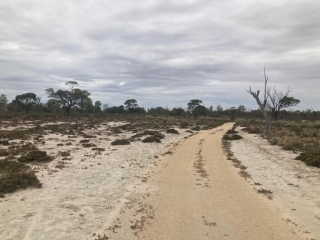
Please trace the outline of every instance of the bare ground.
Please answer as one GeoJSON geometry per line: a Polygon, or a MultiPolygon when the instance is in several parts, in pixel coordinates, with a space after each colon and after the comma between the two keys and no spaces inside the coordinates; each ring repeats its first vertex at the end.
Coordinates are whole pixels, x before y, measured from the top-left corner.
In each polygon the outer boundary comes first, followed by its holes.
{"type": "Polygon", "coordinates": [[[156,190],[150,194],[133,197],[127,203],[118,216],[114,229],[106,234],[113,239],[219,239],[312,239],[310,234],[303,231],[302,227],[287,221],[282,212],[277,209],[273,202],[258,193],[241,177],[231,161],[228,162],[221,146],[221,139],[224,133],[233,126],[229,123],[215,129],[199,133],[189,138],[177,146],[173,154],[165,159],[166,166],[159,170],[159,174],[152,177],[149,184],[153,185],[156,190]]]}

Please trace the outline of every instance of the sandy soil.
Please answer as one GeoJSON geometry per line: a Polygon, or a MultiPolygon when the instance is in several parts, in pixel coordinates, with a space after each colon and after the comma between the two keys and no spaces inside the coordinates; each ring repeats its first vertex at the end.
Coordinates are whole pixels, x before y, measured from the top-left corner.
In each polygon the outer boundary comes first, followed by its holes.
{"type": "Polygon", "coordinates": [[[239,134],[244,138],[238,141],[232,141],[231,148],[236,158],[241,161],[243,165],[247,167],[246,171],[250,174],[252,178],[250,182],[254,184],[254,188],[258,190],[263,188],[272,192],[272,201],[287,221],[300,227],[300,230],[309,233],[310,237],[320,239],[320,168],[306,166],[304,162],[294,160],[298,154],[291,151],[284,151],[278,146],[270,145],[267,140],[255,134],[249,134],[243,131],[238,127],[239,134]]]}
{"type": "MultiPolygon", "coordinates": [[[[115,123],[101,123],[98,129],[90,129],[83,131],[87,134],[98,136],[89,141],[95,144],[100,148],[105,148],[106,151],[97,152],[83,146],[79,142],[84,137],[78,136],[69,139],[67,135],[51,134],[44,135],[45,144],[35,141],[35,145],[41,150],[46,150],[49,155],[55,156],[55,160],[50,163],[32,167],[37,171],[37,175],[44,186],[40,189],[29,189],[10,194],[6,194],[6,198],[0,200],[0,239],[34,240],[51,239],[95,239],[98,234],[113,229],[112,225],[121,209],[132,195],[141,195],[151,192],[152,188],[147,183],[150,176],[156,167],[161,166],[161,157],[168,151],[180,140],[189,135],[185,130],[179,130],[180,134],[167,134],[160,144],[154,143],[143,143],[139,141],[132,142],[131,145],[119,146],[111,146],[111,141],[132,136],[127,132],[114,135],[108,129],[125,123],[119,122],[115,123]],[[69,151],[71,156],[64,160],[59,152],[69,151]],[[65,165],[63,169],[55,168],[59,163],[65,165]],[[61,142],[64,146],[56,146],[61,142]],[[66,143],[73,143],[67,146],[66,143]]],[[[27,124],[22,128],[29,128],[32,123],[27,124]]]]}
{"type": "Polygon", "coordinates": [[[247,182],[238,174],[238,170],[233,166],[232,162],[227,160],[221,146],[221,139],[226,130],[231,128],[233,124],[227,124],[216,129],[202,132],[189,138],[182,143],[178,145],[172,156],[169,156],[163,161],[167,163],[166,167],[160,170],[158,175],[152,177],[152,184],[157,186],[154,192],[142,198],[138,196],[126,205],[118,216],[116,224],[117,228],[114,232],[109,231],[106,235],[112,239],[249,239],[311,239],[310,234],[302,232],[301,228],[285,220],[281,211],[277,210],[272,202],[261,195],[257,194],[247,182]]]}
{"type": "Polygon", "coordinates": [[[115,136],[107,129],[124,123],[103,123],[96,129],[89,129],[84,132],[98,137],[89,140],[107,151],[99,152],[84,147],[78,142],[84,138],[78,136],[71,138],[57,134],[44,135],[45,144],[35,143],[40,148],[57,157],[51,163],[34,167],[43,185],[42,189],[29,189],[6,195],[6,199],[0,199],[0,239],[23,239],[27,240],[48,239],[95,239],[104,234],[110,239],[272,239],[314,239],[319,237],[319,169],[306,167],[302,162],[292,160],[296,155],[271,146],[259,137],[241,132],[243,140],[232,142],[232,152],[247,167],[246,171],[253,177],[247,181],[238,174],[239,169],[234,167],[232,161],[228,161],[221,146],[221,139],[224,133],[232,127],[231,123],[215,129],[201,132],[191,136],[183,130],[179,130],[180,135],[166,134],[161,144],[136,142],[126,146],[110,146],[111,140],[130,137],[128,131],[115,136]],[[261,188],[272,190],[273,200],[269,200],[265,195],[256,193],[261,188]],[[61,151],[69,151],[71,155],[67,160],[62,160],[61,151]],[[65,168],[60,169],[55,167],[60,162],[64,162],[65,168]],[[58,142],[65,145],[58,147],[58,142]],[[73,144],[67,146],[67,141],[73,144]]]}

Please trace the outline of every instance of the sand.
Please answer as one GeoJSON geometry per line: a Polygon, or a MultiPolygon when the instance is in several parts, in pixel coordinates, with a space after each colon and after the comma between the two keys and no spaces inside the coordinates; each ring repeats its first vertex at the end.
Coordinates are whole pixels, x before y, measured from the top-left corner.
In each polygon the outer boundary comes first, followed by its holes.
{"type": "Polygon", "coordinates": [[[114,232],[107,232],[107,236],[113,239],[234,239],[269,239],[291,239],[311,239],[309,234],[301,232],[300,228],[286,221],[270,200],[256,193],[248,183],[238,174],[238,170],[233,166],[232,162],[228,161],[221,147],[221,139],[223,134],[234,125],[230,123],[213,130],[204,131],[189,138],[177,146],[173,154],[163,160],[168,163],[164,168],[159,170],[159,174],[152,178],[153,184],[157,186],[156,190],[144,199],[137,197],[135,201],[129,204],[118,217],[117,226],[121,226],[114,232]]]}
{"type": "Polygon", "coordinates": [[[84,133],[97,136],[89,141],[106,150],[99,152],[83,147],[79,142],[83,137],[70,138],[66,135],[48,133],[44,138],[45,144],[36,141],[37,147],[56,157],[51,163],[34,166],[43,185],[42,189],[29,189],[6,195],[5,199],[0,199],[0,239],[23,239],[27,240],[48,239],[96,239],[103,234],[111,239],[319,239],[319,190],[319,169],[305,166],[302,162],[293,160],[296,155],[269,144],[258,136],[240,132],[244,139],[232,142],[231,148],[235,157],[241,161],[252,178],[246,180],[238,174],[239,169],[234,167],[232,161],[228,161],[221,145],[221,139],[224,133],[233,126],[230,123],[218,128],[191,135],[179,128],[180,135],[163,133],[166,135],[161,144],[136,142],[123,146],[111,146],[111,141],[133,135],[127,132],[115,135],[110,133],[110,128],[124,124],[119,122],[113,123],[101,123],[98,129],[87,129],[84,133]],[[272,200],[256,191],[262,188],[272,191],[272,200]],[[61,151],[69,151],[71,155],[69,160],[62,160],[61,151]],[[64,169],[55,168],[64,161],[64,169]],[[67,146],[67,141],[73,144],[67,146]],[[65,144],[58,147],[58,143],[65,144]]]}
{"type": "Polygon", "coordinates": [[[257,183],[262,185],[252,185],[257,190],[262,188],[272,191],[272,202],[275,206],[282,214],[287,222],[294,224],[300,227],[302,232],[309,233],[312,238],[320,239],[320,169],[315,167],[306,166],[305,163],[294,159],[298,154],[291,151],[284,151],[281,147],[272,145],[266,140],[255,134],[249,134],[243,131],[239,127],[235,130],[238,130],[243,139],[238,141],[232,141],[231,148],[236,158],[241,161],[243,165],[247,167],[246,171],[251,175],[252,179],[250,182],[252,184],[257,183]]]}
{"type": "Polygon", "coordinates": [[[43,185],[41,189],[29,189],[10,194],[6,194],[6,198],[0,200],[0,239],[23,239],[27,240],[48,239],[94,239],[97,235],[110,229],[122,207],[128,200],[132,194],[142,194],[152,189],[147,183],[148,177],[161,162],[161,157],[179,141],[190,134],[178,129],[181,134],[168,134],[163,132],[166,136],[160,144],[154,143],[143,143],[139,141],[133,142],[129,145],[119,146],[112,146],[110,142],[116,139],[126,138],[135,134],[126,132],[114,135],[110,133],[109,128],[125,124],[124,122],[101,123],[98,129],[88,129],[84,131],[86,134],[98,136],[89,140],[106,151],[94,151],[89,148],[83,148],[79,141],[85,138],[78,136],[69,139],[67,135],[51,134],[44,135],[45,144],[38,142],[34,143],[39,149],[47,151],[48,155],[55,156],[54,160],[50,163],[33,166],[39,179],[43,185]],[[59,154],[64,151],[69,151],[71,156],[66,160],[59,154]],[[60,163],[64,163],[65,168],[61,169],[54,167],[60,163]],[[71,141],[72,145],[66,146],[67,142],[71,141]],[[65,145],[57,146],[58,142],[65,145]]]}

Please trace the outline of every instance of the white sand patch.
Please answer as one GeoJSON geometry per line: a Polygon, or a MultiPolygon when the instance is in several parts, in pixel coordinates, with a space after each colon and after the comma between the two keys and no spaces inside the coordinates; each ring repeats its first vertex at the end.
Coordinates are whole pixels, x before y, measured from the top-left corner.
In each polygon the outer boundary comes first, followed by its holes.
{"type": "Polygon", "coordinates": [[[100,123],[98,129],[88,129],[83,132],[97,137],[89,139],[90,143],[96,144],[98,148],[105,148],[105,151],[97,151],[82,146],[81,140],[86,139],[81,136],[69,137],[65,135],[50,133],[44,136],[45,143],[37,142],[36,146],[41,150],[45,150],[48,154],[57,157],[51,163],[31,166],[37,171],[37,175],[43,185],[41,189],[29,189],[10,194],[6,194],[6,198],[0,200],[0,239],[23,239],[27,240],[48,239],[94,239],[93,235],[101,233],[108,229],[122,207],[132,194],[143,193],[150,190],[151,186],[145,182],[148,176],[161,162],[161,156],[177,142],[190,134],[179,128],[180,134],[169,134],[162,132],[165,136],[161,143],[143,143],[139,141],[133,142],[129,145],[119,146],[111,146],[111,140],[131,137],[134,133],[125,131],[115,136],[110,132],[109,128],[118,126],[125,123],[100,123]],[[69,151],[71,156],[63,160],[60,152],[69,151]],[[55,167],[60,164],[66,166],[61,169],[55,167]],[[65,145],[69,142],[73,145],[65,145]],[[58,147],[57,144],[64,144],[58,147]]]}
{"type": "Polygon", "coordinates": [[[306,166],[303,162],[294,159],[298,154],[288,151],[281,150],[282,147],[270,145],[268,141],[255,134],[249,134],[243,131],[238,126],[237,130],[244,139],[237,141],[231,141],[231,149],[235,157],[242,162],[242,164],[248,168],[246,171],[250,174],[255,183],[260,183],[262,186],[255,185],[256,190],[261,188],[273,191],[273,202],[277,207],[288,219],[287,221],[298,225],[307,231],[311,231],[311,234],[320,239],[320,168],[306,166]]]}

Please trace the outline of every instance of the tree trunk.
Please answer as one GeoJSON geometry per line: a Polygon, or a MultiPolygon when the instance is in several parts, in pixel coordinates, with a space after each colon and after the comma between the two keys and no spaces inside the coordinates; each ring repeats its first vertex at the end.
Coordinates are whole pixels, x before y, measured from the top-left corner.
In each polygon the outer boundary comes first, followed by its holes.
{"type": "Polygon", "coordinates": [[[265,132],[268,136],[271,132],[271,126],[272,122],[270,117],[268,118],[269,117],[265,118],[266,122],[265,128],[265,132]]]}

